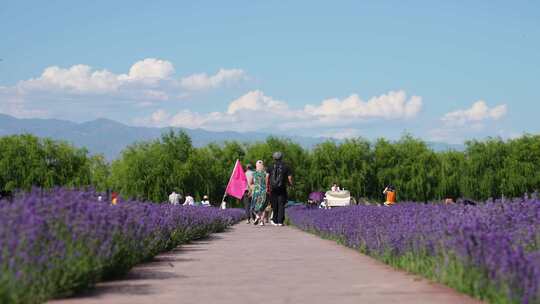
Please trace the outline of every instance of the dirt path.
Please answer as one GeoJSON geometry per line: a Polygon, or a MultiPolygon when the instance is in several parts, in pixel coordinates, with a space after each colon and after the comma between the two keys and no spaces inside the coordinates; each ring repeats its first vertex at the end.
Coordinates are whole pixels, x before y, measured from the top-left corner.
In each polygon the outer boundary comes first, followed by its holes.
{"type": "Polygon", "coordinates": [[[242,223],[236,225],[228,232],[215,235],[208,239],[179,247],[173,251],[157,256],[154,261],[134,268],[124,280],[98,284],[95,290],[75,298],[54,301],[50,303],[113,303],[117,304],[154,303],[258,303],[262,304],[281,303],[392,303],[478,303],[477,301],[438,284],[393,269],[355,251],[290,227],[259,227],[242,223]]]}

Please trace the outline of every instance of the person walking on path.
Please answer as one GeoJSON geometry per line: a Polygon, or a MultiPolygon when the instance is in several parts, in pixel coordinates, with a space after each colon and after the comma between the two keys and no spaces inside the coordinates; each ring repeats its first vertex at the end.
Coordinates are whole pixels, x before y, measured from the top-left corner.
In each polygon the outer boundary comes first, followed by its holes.
{"type": "Polygon", "coordinates": [[[267,174],[265,170],[264,164],[262,160],[258,160],[256,163],[256,170],[253,174],[252,185],[253,183],[253,190],[251,204],[251,209],[255,214],[256,218],[254,224],[264,225],[264,213],[266,206],[267,198],[266,200],[267,191],[266,178],[267,174]]]}
{"type": "Polygon", "coordinates": [[[254,215],[251,206],[252,189],[251,185],[253,184],[253,177],[254,173],[253,168],[251,164],[247,164],[245,173],[248,184],[248,186],[242,198],[243,203],[247,218],[247,224],[251,223],[252,218],[254,221],[254,215]]]}
{"type": "Polygon", "coordinates": [[[267,183],[269,186],[269,190],[273,213],[271,222],[273,225],[282,226],[285,218],[285,206],[288,200],[287,189],[288,185],[292,186],[293,184],[292,174],[290,169],[283,161],[283,154],[280,152],[274,152],[273,154],[274,164],[268,168],[267,183]]]}

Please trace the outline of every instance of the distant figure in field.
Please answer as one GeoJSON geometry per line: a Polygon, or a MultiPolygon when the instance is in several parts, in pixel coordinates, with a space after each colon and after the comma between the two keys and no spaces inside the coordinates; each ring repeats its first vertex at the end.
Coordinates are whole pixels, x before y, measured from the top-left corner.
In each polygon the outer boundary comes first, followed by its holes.
{"type": "Polygon", "coordinates": [[[205,207],[210,207],[211,205],[207,195],[205,195],[204,194],[203,199],[201,202],[202,206],[205,207]]]}
{"type": "Polygon", "coordinates": [[[331,186],[331,191],[333,192],[337,192],[341,191],[340,187],[336,184],[338,183],[334,183],[332,187],[331,186]]]}
{"type": "Polygon", "coordinates": [[[189,194],[187,194],[185,198],[185,203],[184,201],[183,206],[194,206],[195,204],[194,198],[189,194]]]}
{"type": "Polygon", "coordinates": [[[389,185],[384,189],[383,194],[386,195],[386,199],[384,203],[384,205],[388,206],[393,205],[396,203],[396,192],[395,188],[391,185],[389,185]]]}
{"type": "Polygon", "coordinates": [[[468,199],[465,199],[461,202],[465,205],[475,206],[477,204],[473,201],[468,199]]]}
{"type": "Polygon", "coordinates": [[[447,197],[444,202],[444,204],[448,205],[453,204],[455,204],[455,200],[451,197],[447,197]]]}
{"type": "Polygon", "coordinates": [[[117,205],[118,201],[118,193],[114,192],[112,192],[111,196],[112,200],[111,198],[111,204],[113,205],[117,205]]]}
{"type": "Polygon", "coordinates": [[[280,152],[274,152],[273,154],[274,164],[268,168],[266,182],[268,186],[267,188],[270,194],[270,198],[272,206],[273,214],[271,222],[273,225],[282,226],[285,218],[285,205],[288,199],[287,190],[287,185],[292,186],[293,184],[292,173],[290,169],[283,161],[283,154],[280,152]]]}
{"type": "Polygon", "coordinates": [[[253,212],[251,208],[251,200],[253,189],[252,185],[253,183],[253,177],[254,173],[252,164],[247,164],[245,173],[247,181],[248,186],[242,198],[243,203],[247,218],[247,224],[251,224],[251,220],[255,219],[253,212]]]}
{"type": "Polygon", "coordinates": [[[264,164],[262,160],[258,160],[256,163],[256,170],[253,174],[252,182],[253,188],[252,198],[251,203],[251,208],[254,213],[255,211],[255,220],[254,224],[257,225],[258,224],[262,226],[264,225],[264,216],[267,200],[267,175],[264,164]]]}
{"type": "Polygon", "coordinates": [[[12,201],[13,197],[13,192],[9,191],[1,190],[0,193],[0,199],[3,199],[12,201]]]}
{"type": "Polygon", "coordinates": [[[179,205],[180,195],[174,191],[169,195],[169,203],[173,205],[179,205]]]}

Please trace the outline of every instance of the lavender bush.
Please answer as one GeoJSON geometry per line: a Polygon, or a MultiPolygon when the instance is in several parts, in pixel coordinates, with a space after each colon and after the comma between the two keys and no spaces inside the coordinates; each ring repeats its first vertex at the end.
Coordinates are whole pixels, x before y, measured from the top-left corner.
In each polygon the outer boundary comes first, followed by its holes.
{"type": "Polygon", "coordinates": [[[130,201],[113,206],[104,202],[98,202],[96,193],[62,189],[56,189],[44,194],[37,190],[18,197],[12,202],[0,201],[0,303],[38,303],[52,297],[66,295],[93,285],[97,281],[123,274],[137,263],[149,259],[158,253],[174,247],[184,242],[205,236],[213,232],[223,231],[226,227],[242,219],[244,212],[238,209],[220,210],[216,208],[188,207],[142,203],[130,201]]]}
{"type": "Polygon", "coordinates": [[[362,206],[326,210],[301,207],[289,208],[287,212],[289,222],[301,229],[335,240],[397,267],[421,274],[479,298],[495,303],[540,303],[540,200],[517,200],[512,202],[491,202],[478,206],[444,205],[405,203],[390,207],[362,206]]]}

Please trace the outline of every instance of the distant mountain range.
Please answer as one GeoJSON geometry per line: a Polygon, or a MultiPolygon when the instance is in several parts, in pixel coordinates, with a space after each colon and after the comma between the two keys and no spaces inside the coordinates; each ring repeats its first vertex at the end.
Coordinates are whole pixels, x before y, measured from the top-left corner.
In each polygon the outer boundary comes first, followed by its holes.
{"type": "MultiPolygon", "coordinates": [[[[78,147],[86,147],[91,154],[103,153],[108,160],[116,159],[125,147],[136,142],[151,140],[159,137],[170,128],[158,128],[129,126],[109,119],[97,119],[89,122],[79,123],[55,119],[19,119],[8,115],[0,114],[0,136],[28,133],[41,137],[49,137],[55,139],[67,141],[78,147]]],[[[213,142],[218,143],[235,140],[241,142],[248,142],[263,141],[272,134],[253,132],[234,132],[228,131],[216,132],[199,129],[173,128],[175,130],[184,130],[191,138],[194,146],[201,147],[213,142]]],[[[327,140],[338,140],[321,137],[285,136],[277,135],[281,137],[287,137],[306,148],[310,148],[327,140]]],[[[462,150],[464,145],[452,145],[444,143],[429,142],[428,144],[436,151],[451,149],[462,150]]]]}

